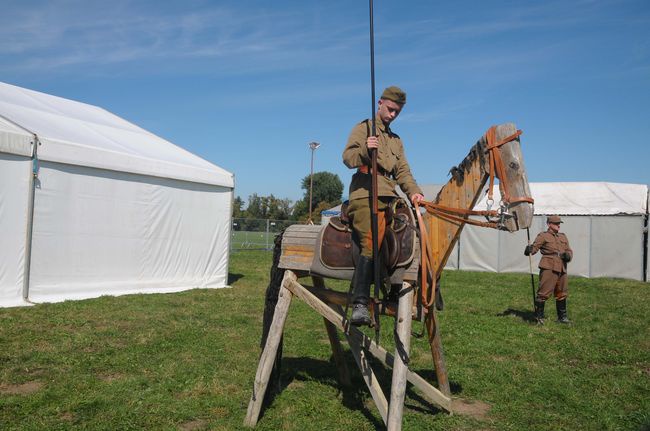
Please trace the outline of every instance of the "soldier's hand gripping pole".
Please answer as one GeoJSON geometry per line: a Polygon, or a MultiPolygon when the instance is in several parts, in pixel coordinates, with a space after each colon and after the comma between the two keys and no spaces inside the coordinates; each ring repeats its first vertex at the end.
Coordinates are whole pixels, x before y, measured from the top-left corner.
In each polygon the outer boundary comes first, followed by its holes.
{"type": "MultiPolygon", "coordinates": [[[[535,301],[536,297],[535,292],[535,283],[533,270],[532,259],[531,255],[529,253],[528,257],[529,261],[529,265],[531,280],[532,295],[533,305],[533,312],[535,309],[535,301]]],[[[527,245],[530,246],[531,244],[530,233],[529,228],[526,228],[527,234],[527,245]]]]}
{"type": "MultiPolygon", "coordinates": [[[[371,150],[372,170],[372,178],[371,197],[372,201],[371,210],[371,228],[373,252],[374,292],[373,311],[375,331],[375,337],[378,344],[380,330],[379,307],[376,300],[379,296],[380,280],[379,250],[378,235],[378,196],[377,173],[377,149],[371,150]]],[[[373,0],[369,0],[370,41],[370,58],[371,80],[371,130],[372,136],[376,136],[375,103],[375,84],[374,61],[374,23],[373,0]]]]}

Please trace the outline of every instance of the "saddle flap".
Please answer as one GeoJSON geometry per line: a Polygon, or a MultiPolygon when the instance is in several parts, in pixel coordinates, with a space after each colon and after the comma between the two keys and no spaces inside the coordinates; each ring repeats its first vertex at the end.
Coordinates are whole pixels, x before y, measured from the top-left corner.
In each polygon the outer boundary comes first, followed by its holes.
{"type": "Polygon", "coordinates": [[[330,226],[335,229],[339,231],[350,231],[350,229],[346,222],[345,224],[340,217],[336,216],[331,218],[330,217],[329,224],[330,226]]]}
{"type": "Polygon", "coordinates": [[[325,227],[322,232],[318,246],[320,251],[320,258],[322,265],[328,268],[354,269],[352,231],[346,226],[341,223],[339,217],[333,217],[325,227]]]}

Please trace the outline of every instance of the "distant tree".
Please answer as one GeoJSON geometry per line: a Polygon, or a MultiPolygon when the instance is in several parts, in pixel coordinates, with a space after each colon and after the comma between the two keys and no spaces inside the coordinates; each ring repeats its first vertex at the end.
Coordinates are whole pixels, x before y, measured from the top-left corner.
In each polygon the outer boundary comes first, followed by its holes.
{"type": "Polygon", "coordinates": [[[303,199],[297,201],[293,207],[293,211],[292,214],[291,219],[297,221],[303,221],[307,220],[308,206],[307,200],[303,199]]]}
{"type": "Polygon", "coordinates": [[[244,203],[241,197],[237,196],[233,201],[233,215],[232,213],[233,218],[241,218],[245,217],[245,211],[243,208],[244,203]]]}
{"type": "Polygon", "coordinates": [[[259,196],[255,193],[250,195],[248,201],[248,206],[246,210],[247,218],[261,219],[266,218],[268,210],[268,198],[263,196],[259,196]]]}
{"type": "MultiPolygon", "coordinates": [[[[343,191],[343,184],[338,175],[324,171],[313,174],[312,206],[313,220],[316,214],[316,209],[320,204],[329,205],[327,208],[340,204],[343,191]]],[[[297,219],[304,220],[308,219],[310,190],[310,174],[302,178],[301,187],[305,192],[303,199],[295,204],[294,211],[294,215],[297,219]]],[[[320,219],[320,211],[318,213],[320,219]]]]}
{"type": "Polygon", "coordinates": [[[286,220],[290,218],[292,211],[291,200],[287,199],[282,199],[276,198],[273,194],[268,197],[268,218],[276,220],[286,220]]]}

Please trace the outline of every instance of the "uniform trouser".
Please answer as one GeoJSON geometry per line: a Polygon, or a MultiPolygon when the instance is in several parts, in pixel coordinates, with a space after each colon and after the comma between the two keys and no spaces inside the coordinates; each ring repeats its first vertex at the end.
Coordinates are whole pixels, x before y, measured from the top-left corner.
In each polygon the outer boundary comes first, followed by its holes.
{"type": "Polygon", "coordinates": [[[540,269],[539,280],[539,288],[537,292],[537,301],[544,302],[554,293],[557,302],[566,298],[568,294],[568,280],[566,272],[559,273],[549,269],[540,269]]]}
{"type": "MultiPolygon", "coordinates": [[[[371,221],[371,202],[370,198],[363,198],[350,201],[348,209],[349,216],[352,220],[352,227],[359,240],[361,255],[373,259],[371,221]]],[[[386,211],[390,198],[384,198],[380,197],[378,200],[378,212],[377,216],[378,226],[378,245],[381,246],[386,228],[386,211]]]]}

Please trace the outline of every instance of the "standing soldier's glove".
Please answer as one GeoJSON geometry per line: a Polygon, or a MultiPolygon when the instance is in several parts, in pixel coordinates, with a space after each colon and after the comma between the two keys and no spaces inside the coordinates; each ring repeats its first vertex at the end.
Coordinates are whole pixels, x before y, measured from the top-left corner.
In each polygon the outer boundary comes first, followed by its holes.
{"type": "Polygon", "coordinates": [[[528,245],[525,247],[524,254],[525,256],[529,256],[531,254],[532,250],[532,245],[528,245]]]}
{"type": "Polygon", "coordinates": [[[567,263],[571,261],[571,256],[568,252],[565,252],[561,253],[561,258],[563,261],[567,263]]]}

